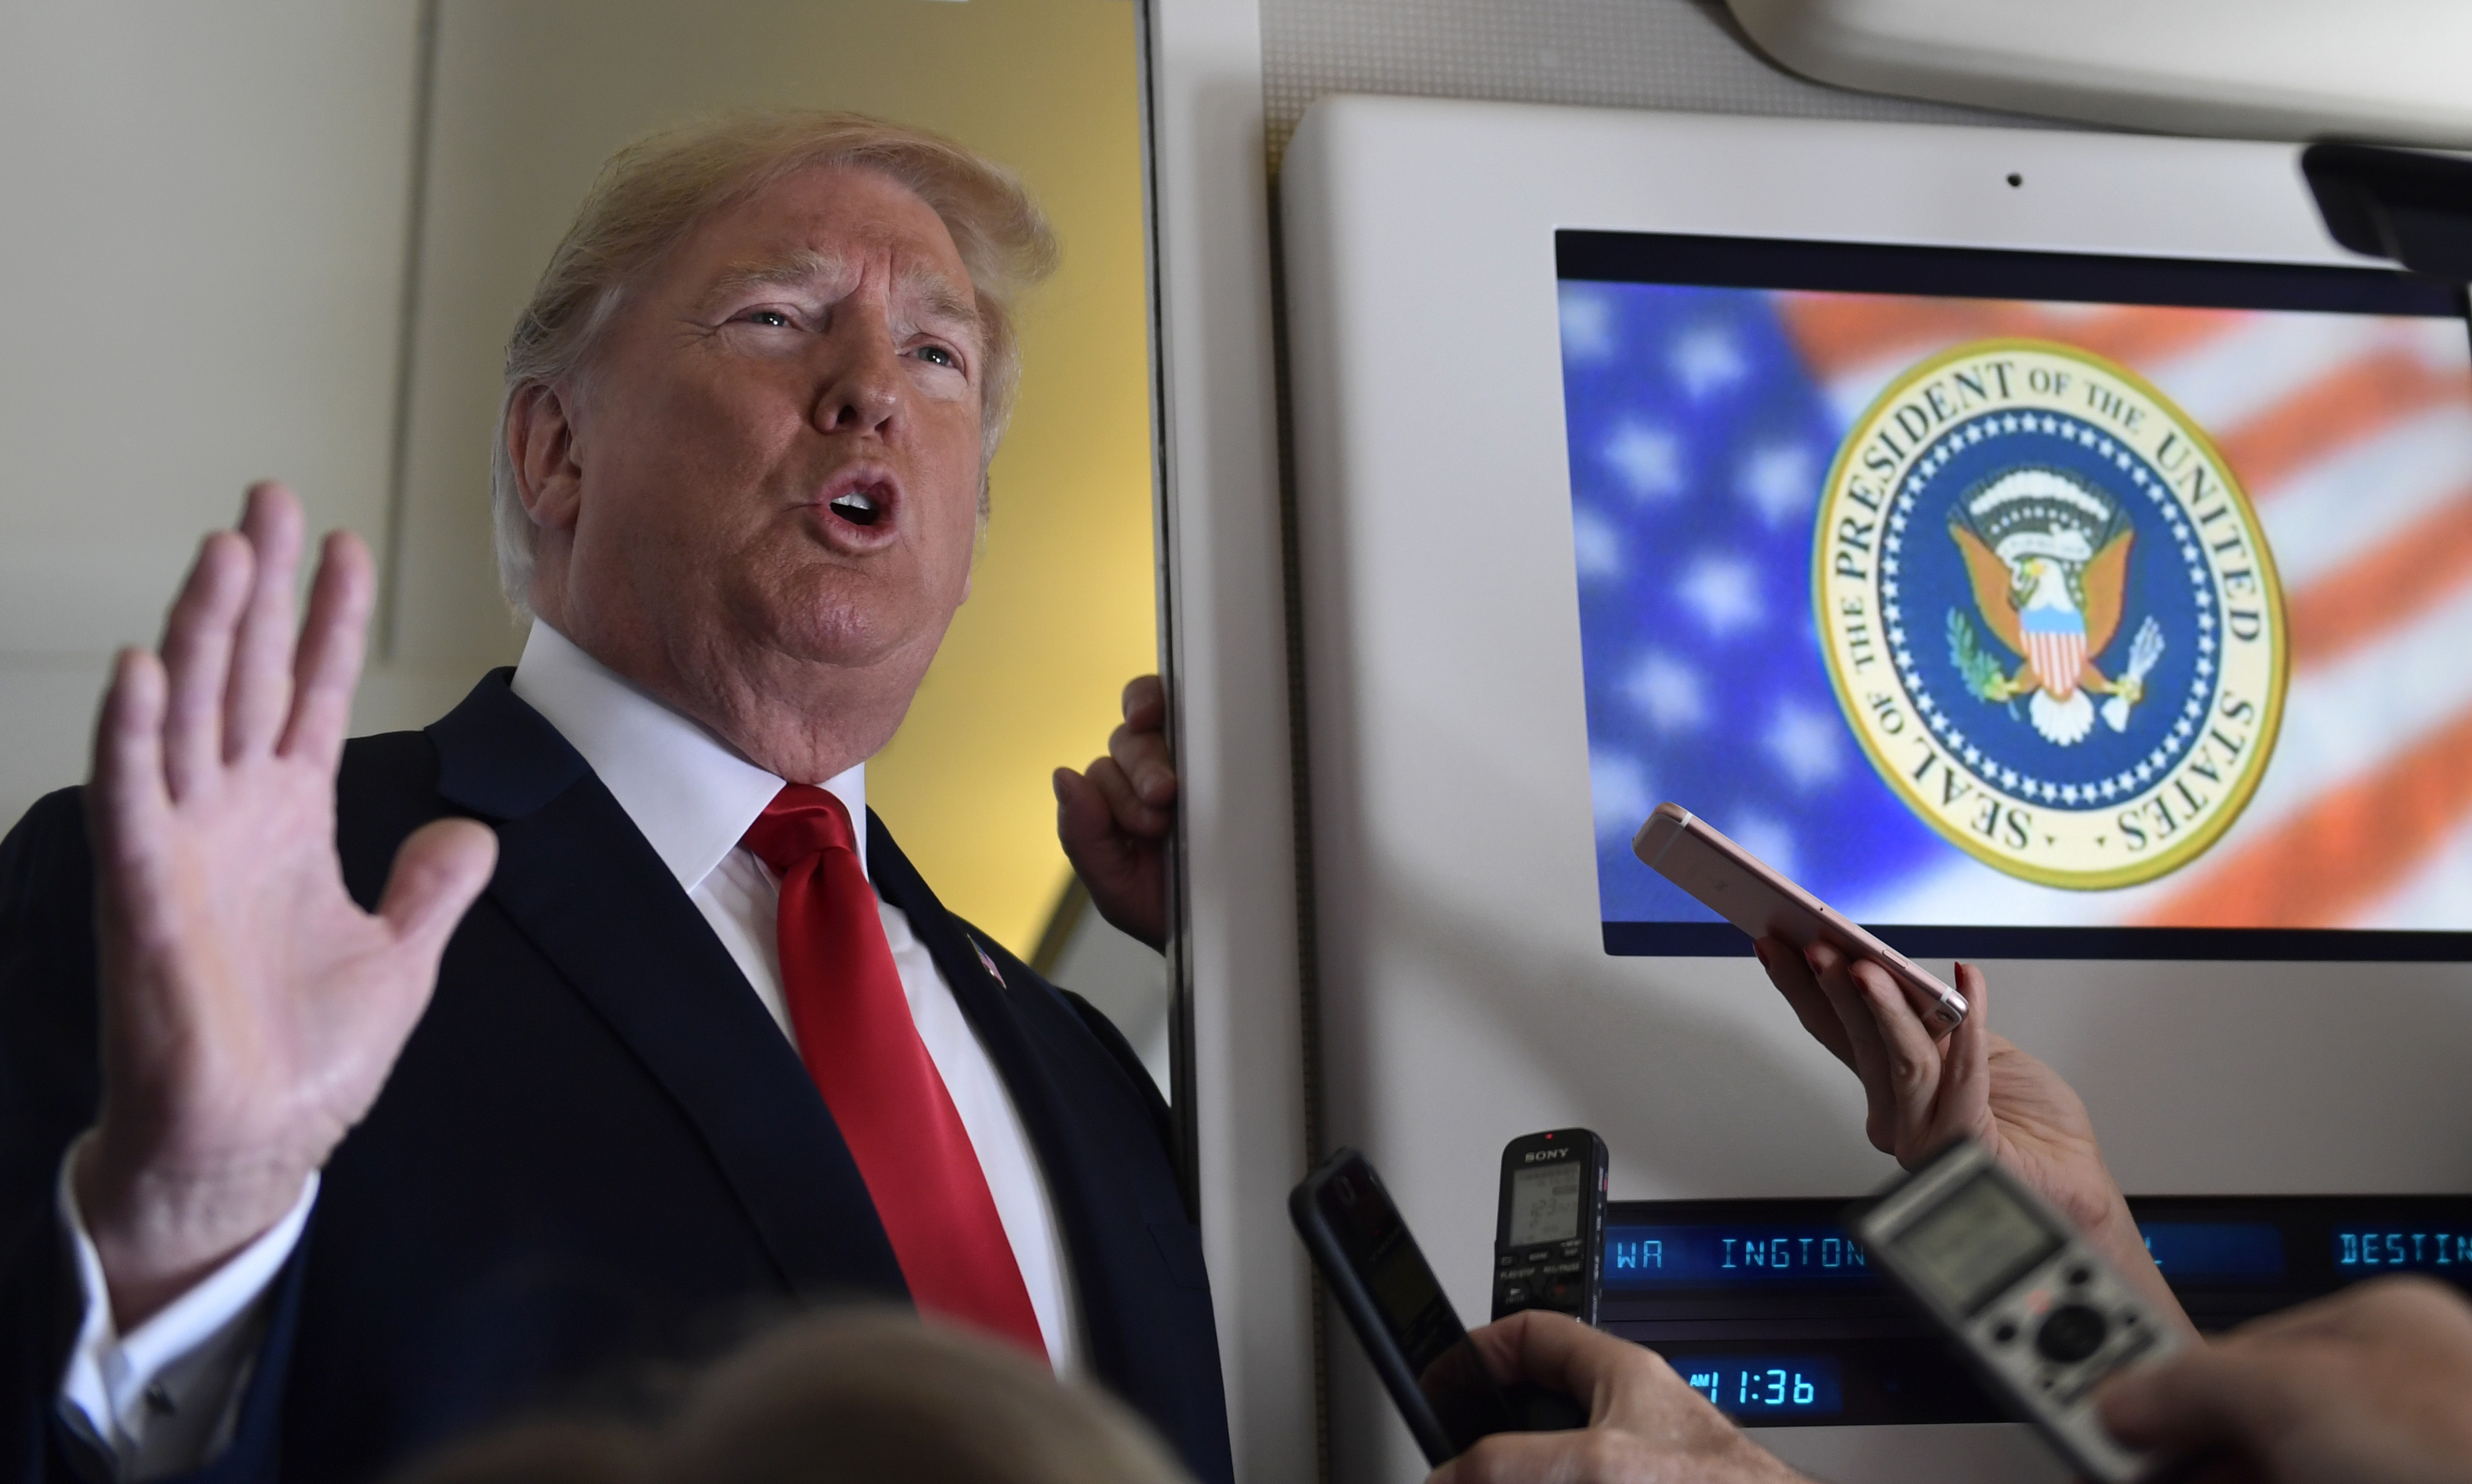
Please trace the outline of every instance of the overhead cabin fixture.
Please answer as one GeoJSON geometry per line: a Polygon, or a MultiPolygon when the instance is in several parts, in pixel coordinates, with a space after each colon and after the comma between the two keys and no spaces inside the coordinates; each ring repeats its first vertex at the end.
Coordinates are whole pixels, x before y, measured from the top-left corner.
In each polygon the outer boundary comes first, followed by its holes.
{"type": "Polygon", "coordinates": [[[1784,66],[1818,81],[1856,89],[2136,129],[2202,135],[2298,140],[2333,135],[2443,148],[2472,148],[2472,6],[2453,0],[2086,0],[2060,6],[2045,0],[1726,0],[1735,18],[1756,43],[1784,66]]]}
{"type": "Polygon", "coordinates": [[[2472,284],[2472,160],[2409,151],[2339,143],[2322,143],[2303,152],[2301,166],[2331,236],[2350,250],[2393,260],[2411,271],[2472,284]]]}

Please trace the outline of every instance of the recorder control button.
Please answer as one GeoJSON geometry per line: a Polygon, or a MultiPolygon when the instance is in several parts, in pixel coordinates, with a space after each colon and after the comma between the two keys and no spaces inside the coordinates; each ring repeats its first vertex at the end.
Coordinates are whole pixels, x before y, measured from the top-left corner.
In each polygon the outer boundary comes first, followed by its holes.
{"type": "Polygon", "coordinates": [[[2012,1321],[2002,1321],[1993,1331],[1992,1337],[1995,1343],[2005,1345],[2010,1343],[2017,1337],[2018,1328],[2012,1321]]]}
{"type": "Polygon", "coordinates": [[[2100,1350],[2106,1338],[2109,1325],[2102,1313],[2084,1305],[2069,1304],[2056,1308],[2043,1323],[2035,1337],[2035,1349],[2050,1360],[2065,1364],[2082,1361],[2100,1350]]]}
{"type": "Polygon", "coordinates": [[[2072,1287],[2082,1286],[2091,1282],[2092,1273],[2090,1268],[2082,1266],[2072,1268],[2067,1275],[2067,1282],[2072,1287]]]}

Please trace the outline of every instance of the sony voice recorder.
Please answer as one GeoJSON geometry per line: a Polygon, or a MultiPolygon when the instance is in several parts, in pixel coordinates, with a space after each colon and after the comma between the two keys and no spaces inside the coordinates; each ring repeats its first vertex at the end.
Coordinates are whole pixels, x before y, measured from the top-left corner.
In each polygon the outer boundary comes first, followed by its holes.
{"type": "Polygon", "coordinates": [[[1608,1160],[1605,1142],[1587,1128],[1571,1128],[1529,1135],[1509,1142],[1502,1157],[1491,1318],[1498,1319],[1522,1309],[1542,1308],[1564,1312],[1593,1326],[1598,1318],[1608,1160]]]}
{"type": "Polygon", "coordinates": [[[1872,1264],[1914,1299],[2014,1413],[2033,1425],[2078,1472],[2104,1484],[2123,1484],[2149,1476],[2163,1461],[2123,1449],[2101,1425],[2092,1399],[2098,1381],[2125,1365],[2163,1357],[2184,1343],[2180,1331],[2151,1308],[2079,1233],[2072,1222],[2000,1166],[1985,1145],[1962,1139],[1848,1219],[1848,1227],[1868,1248],[1872,1264]]]}

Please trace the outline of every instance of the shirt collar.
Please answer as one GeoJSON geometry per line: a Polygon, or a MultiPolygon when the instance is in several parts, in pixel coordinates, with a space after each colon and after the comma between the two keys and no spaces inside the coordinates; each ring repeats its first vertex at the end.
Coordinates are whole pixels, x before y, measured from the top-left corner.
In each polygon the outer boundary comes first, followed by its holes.
{"type": "MultiPolygon", "coordinates": [[[[728,854],[782,788],[785,780],[748,762],[706,730],[608,669],[546,623],[535,620],[511,686],[516,695],[541,714],[580,752],[685,890],[692,892],[728,854]]],[[[841,799],[850,813],[858,859],[864,872],[868,858],[864,763],[826,780],[820,786],[841,799]]]]}

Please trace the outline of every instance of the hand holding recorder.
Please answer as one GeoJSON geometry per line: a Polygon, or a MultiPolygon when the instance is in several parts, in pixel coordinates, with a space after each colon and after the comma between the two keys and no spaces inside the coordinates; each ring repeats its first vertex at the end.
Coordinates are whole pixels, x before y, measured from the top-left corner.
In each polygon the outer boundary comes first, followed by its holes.
{"type": "Polygon", "coordinates": [[[2322,1300],[2260,1319],[2211,1344],[2188,1347],[2163,1364],[2116,1376],[2100,1393],[2101,1415],[2115,1436],[2134,1447],[2207,1457],[2197,1478],[2212,1484],[2255,1480],[2270,1484],[2464,1484],[2472,1479],[2472,1307],[2457,1290],[2424,1278],[2391,1278],[2349,1288],[2322,1300]]]}
{"type": "Polygon", "coordinates": [[[1810,1484],[1806,1478],[1754,1443],[1652,1351],[1583,1325],[1563,1314],[1533,1310],[1515,1314],[1470,1332],[1468,1338],[1499,1382],[1569,1395],[1588,1408],[1588,1425],[1581,1431],[1505,1432],[1486,1437],[1438,1470],[1427,1484],[1654,1484],[1658,1481],[1690,1480],[1697,1484],[1810,1484]]]}

